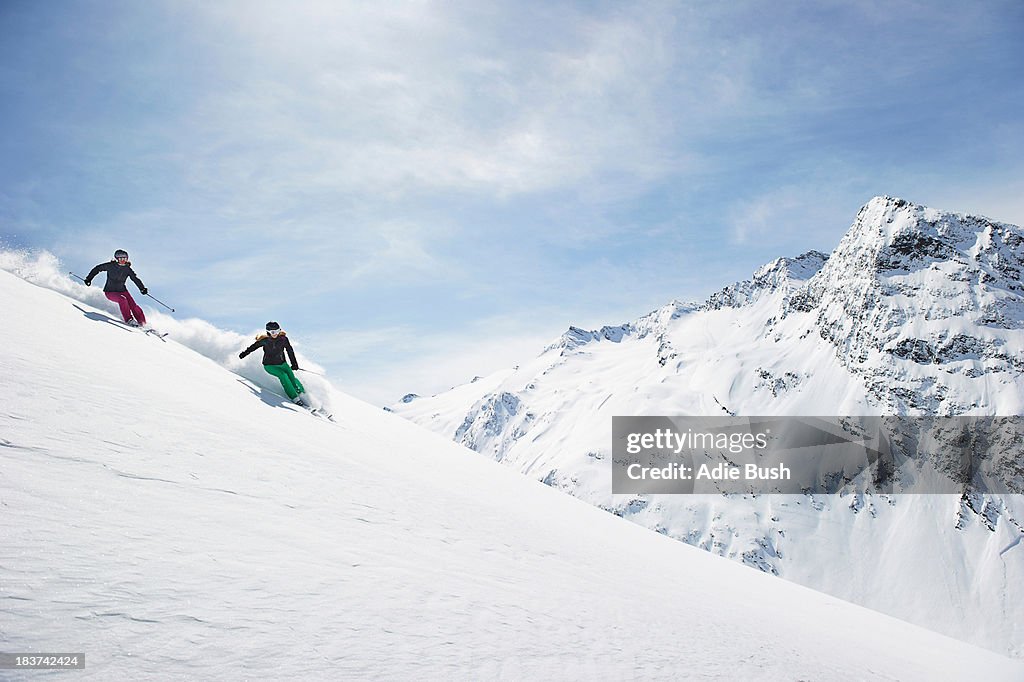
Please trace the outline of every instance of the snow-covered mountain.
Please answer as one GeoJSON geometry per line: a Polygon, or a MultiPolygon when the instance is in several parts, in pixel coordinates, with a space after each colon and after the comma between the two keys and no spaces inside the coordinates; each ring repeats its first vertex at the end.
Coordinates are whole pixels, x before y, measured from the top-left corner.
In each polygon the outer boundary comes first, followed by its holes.
{"type": "MultiPolygon", "coordinates": [[[[672,302],[631,323],[591,331],[571,328],[530,362],[431,397],[422,397],[392,406],[395,412],[534,478],[668,536],[814,588],[1011,655],[1024,656],[1024,495],[908,496],[612,496],[611,491],[611,431],[613,415],[1021,415],[1024,408],[1024,237],[1020,228],[977,217],[941,212],[889,197],[877,197],[864,206],[832,255],[812,252],[766,264],[748,280],[728,286],[701,303],[672,302]]],[[[1019,481],[1024,468],[1021,456],[1006,477],[1019,481]]]]}
{"type": "MultiPolygon", "coordinates": [[[[659,536],[514,473],[397,416],[321,386],[335,406],[337,424],[318,419],[245,378],[250,367],[212,351],[237,336],[205,327],[205,342],[197,343],[195,320],[170,333],[207,351],[205,356],[174,340],[166,342],[116,324],[111,306],[94,307],[0,271],[0,299],[12,329],[0,365],[0,651],[85,653],[85,668],[72,673],[76,679],[114,680],[371,679],[677,679],[684,676],[750,679],[936,679],[944,676],[1015,680],[1024,675],[1021,663],[769,576],[659,536]]],[[[34,679],[47,673],[3,670],[3,679],[34,679]]],[[[88,300],[95,293],[75,288],[70,292],[88,300]]]]}

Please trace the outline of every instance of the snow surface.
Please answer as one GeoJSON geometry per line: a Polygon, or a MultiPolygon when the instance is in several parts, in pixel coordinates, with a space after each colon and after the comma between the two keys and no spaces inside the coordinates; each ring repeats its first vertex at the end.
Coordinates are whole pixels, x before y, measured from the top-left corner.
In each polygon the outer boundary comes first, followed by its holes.
{"type": "Polygon", "coordinates": [[[1021,663],[753,570],[643,529],[517,474],[412,423],[342,394],[331,393],[338,424],[317,419],[189,348],[119,327],[103,319],[108,313],[0,271],[0,300],[15,331],[0,359],[0,642],[3,651],[85,651],[87,668],[74,673],[7,673],[10,680],[71,676],[77,679],[674,679],[685,676],[713,679],[1023,679],[1021,663]]]}
{"type": "Polygon", "coordinates": [[[1006,654],[1024,655],[1024,496],[811,496],[611,495],[611,418],[616,415],[703,415],[1024,414],[1024,288],[1020,277],[1024,248],[1021,228],[975,217],[939,212],[890,197],[877,197],[863,208],[833,254],[809,253],[768,263],[747,280],[726,287],[702,304],[673,302],[633,322],[592,331],[572,328],[531,361],[451,391],[393,406],[395,412],[547,484],[671,537],[793,581],[1006,654]]]}

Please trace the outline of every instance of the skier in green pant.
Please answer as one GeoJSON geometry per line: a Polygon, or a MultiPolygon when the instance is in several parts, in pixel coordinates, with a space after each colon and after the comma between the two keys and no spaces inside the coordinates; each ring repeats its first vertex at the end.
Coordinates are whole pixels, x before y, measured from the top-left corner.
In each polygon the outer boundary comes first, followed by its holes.
{"type": "Polygon", "coordinates": [[[264,352],[263,361],[264,370],[279,379],[287,395],[294,403],[308,407],[312,407],[308,400],[303,397],[305,390],[301,383],[292,372],[299,369],[292,346],[285,333],[277,322],[270,321],[266,326],[266,334],[259,335],[254,343],[238,355],[239,359],[243,359],[250,353],[257,349],[262,347],[264,352]],[[291,363],[290,367],[285,361],[285,352],[291,363]]]}

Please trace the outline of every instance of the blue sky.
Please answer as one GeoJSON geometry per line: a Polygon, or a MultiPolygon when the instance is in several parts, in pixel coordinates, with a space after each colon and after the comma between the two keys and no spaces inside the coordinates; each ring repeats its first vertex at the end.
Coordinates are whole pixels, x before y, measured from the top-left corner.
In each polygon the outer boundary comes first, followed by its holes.
{"type": "Polygon", "coordinates": [[[631,320],[675,298],[700,298],[779,256],[833,248],[862,204],[878,193],[1020,224],[1024,221],[1024,7],[1021,2],[394,2],[45,2],[1,0],[0,16],[0,238],[8,246],[48,249],[79,272],[125,247],[153,293],[180,311],[243,332],[275,318],[347,391],[381,404],[410,391],[430,393],[529,357],[570,324],[591,327],[631,320]]]}

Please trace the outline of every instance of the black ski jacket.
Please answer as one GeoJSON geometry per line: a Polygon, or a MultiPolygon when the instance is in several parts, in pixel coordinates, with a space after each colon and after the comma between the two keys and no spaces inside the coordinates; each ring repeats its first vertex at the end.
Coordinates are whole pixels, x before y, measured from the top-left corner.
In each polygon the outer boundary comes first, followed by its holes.
{"type": "Polygon", "coordinates": [[[285,353],[287,352],[293,370],[299,369],[292,346],[285,333],[283,332],[275,338],[268,335],[260,335],[254,343],[241,353],[239,357],[243,358],[258,348],[262,347],[264,352],[262,365],[276,365],[285,364],[285,353]]]}
{"type": "Polygon", "coordinates": [[[122,266],[115,261],[112,261],[94,266],[85,279],[85,282],[90,285],[93,278],[100,272],[106,272],[106,280],[103,291],[108,292],[127,292],[126,280],[130,277],[135,284],[139,287],[140,291],[144,291],[146,287],[133,270],[130,263],[122,266]]]}

